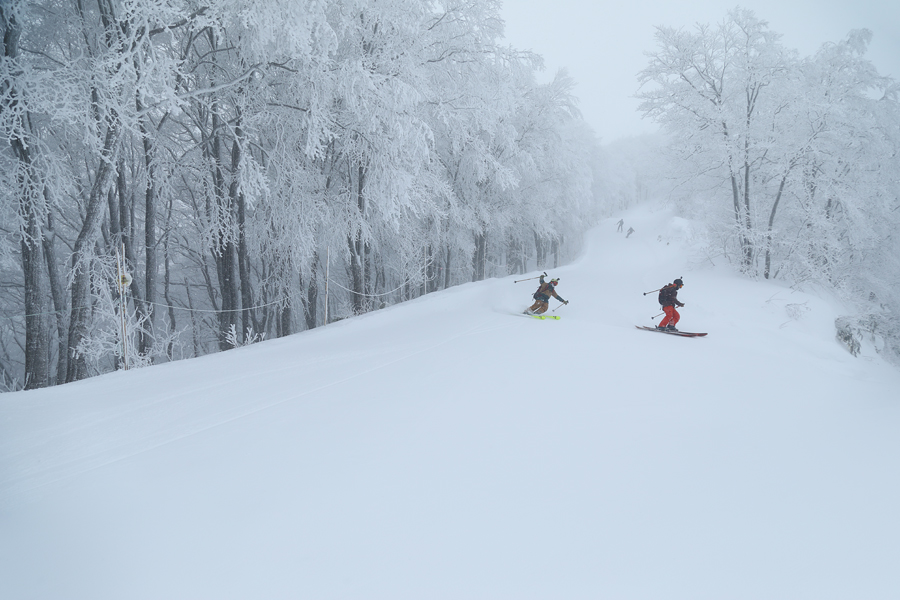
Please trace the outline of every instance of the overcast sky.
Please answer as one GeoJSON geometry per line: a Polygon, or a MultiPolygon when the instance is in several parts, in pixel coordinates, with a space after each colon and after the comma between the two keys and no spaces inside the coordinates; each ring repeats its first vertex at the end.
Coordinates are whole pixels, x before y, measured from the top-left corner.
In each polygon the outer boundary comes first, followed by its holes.
{"type": "Polygon", "coordinates": [[[541,80],[547,80],[561,68],[566,68],[578,84],[576,91],[584,117],[604,142],[631,135],[655,131],[655,124],[642,119],[636,111],[637,73],[649,62],[644,53],[654,49],[654,27],[658,25],[692,28],[695,23],[719,23],[736,5],[753,10],[758,18],[768,21],[771,30],[783,34],[782,43],[806,56],[814,53],[823,43],[842,40],[851,29],[868,28],[874,35],[868,55],[881,74],[900,79],[900,0],[750,0],[739,4],[723,0],[695,0],[687,4],[676,0],[503,0],[502,14],[505,21],[507,42],[516,48],[534,51],[544,57],[546,68],[541,80]]]}

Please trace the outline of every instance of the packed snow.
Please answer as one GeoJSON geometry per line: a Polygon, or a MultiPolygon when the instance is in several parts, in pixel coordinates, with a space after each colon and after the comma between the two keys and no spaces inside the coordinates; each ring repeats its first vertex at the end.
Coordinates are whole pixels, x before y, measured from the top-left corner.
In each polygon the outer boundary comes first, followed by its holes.
{"type": "Polygon", "coordinates": [[[472,283],[303,333],[196,359],[107,375],[55,388],[0,395],[0,597],[7,599],[135,599],[528,598],[701,599],[900,598],[900,374],[868,346],[855,358],[835,340],[834,319],[848,310],[826,294],[800,293],[781,283],[745,280],[704,249],[702,228],[660,209],[642,208],[606,220],[590,232],[579,260],[547,273],[560,278],[559,293],[570,305],[550,304],[560,321],[523,317],[538,281],[513,282],[538,272],[472,283]],[[710,333],[706,338],[684,338],[637,330],[659,312],[654,290],[678,277],[684,278],[680,329],[710,333]],[[620,217],[636,231],[627,239],[615,229],[620,217]]]}

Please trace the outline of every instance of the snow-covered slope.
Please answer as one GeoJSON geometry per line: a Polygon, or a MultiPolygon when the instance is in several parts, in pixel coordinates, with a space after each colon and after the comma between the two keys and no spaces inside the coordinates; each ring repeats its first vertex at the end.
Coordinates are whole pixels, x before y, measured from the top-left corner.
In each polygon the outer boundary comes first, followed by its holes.
{"type": "Polygon", "coordinates": [[[583,257],[553,272],[569,305],[558,309],[559,321],[539,321],[515,315],[531,302],[535,282],[513,283],[519,276],[466,285],[320,329],[212,356],[111,375],[52,389],[0,396],[0,597],[5,599],[452,598],[754,598],[900,598],[900,375],[872,353],[855,359],[833,340],[838,304],[770,283],[750,282],[695,258],[691,223],[645,209],[624,216],[636,233],[626,240],[610,219],[591,234],[583,257]],[[635,330],[658,312],[653,290],[682,275],[683,329],[710,332],[707,338],[687,339],[635,330]]]}

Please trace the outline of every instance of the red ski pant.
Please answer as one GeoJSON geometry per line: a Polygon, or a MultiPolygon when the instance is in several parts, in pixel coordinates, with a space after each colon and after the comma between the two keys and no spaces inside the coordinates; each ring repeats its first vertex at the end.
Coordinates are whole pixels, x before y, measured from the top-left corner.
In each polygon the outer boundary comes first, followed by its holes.
{"type": "Polygon", "coordinates": [[[675,326],[680,319],[680,315],[675,308],[675,306],[664,306],[663,309],[665,313],[665,316],[658,326],[662,326],[661,327],[669,325],[675,326]]]}

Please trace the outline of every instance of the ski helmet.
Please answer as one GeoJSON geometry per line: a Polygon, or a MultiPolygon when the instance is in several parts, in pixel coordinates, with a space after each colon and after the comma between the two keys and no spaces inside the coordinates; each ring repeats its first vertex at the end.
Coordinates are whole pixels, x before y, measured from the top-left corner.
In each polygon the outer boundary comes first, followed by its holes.
{"type": "Polygon", "coordinates": [[[559,281],[558,277],[550,280],[553,285],[558,285],[559,281]]]}
{"type": "Polygon", "coordinates": [[[683,287],[684,284],[681,278],[676,278],[673,283],[680,287],[683,287]]]}

